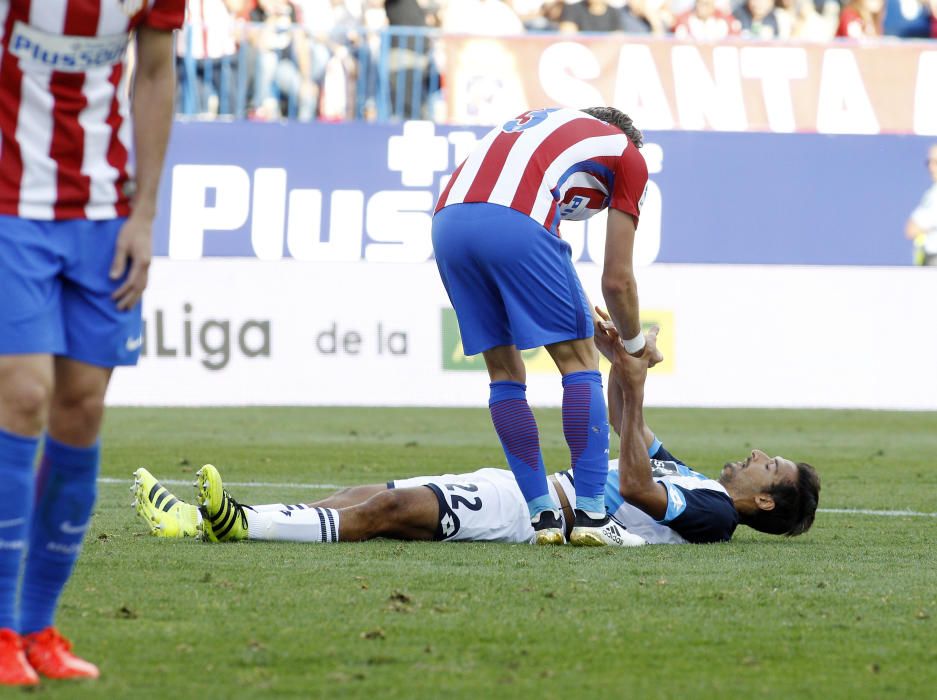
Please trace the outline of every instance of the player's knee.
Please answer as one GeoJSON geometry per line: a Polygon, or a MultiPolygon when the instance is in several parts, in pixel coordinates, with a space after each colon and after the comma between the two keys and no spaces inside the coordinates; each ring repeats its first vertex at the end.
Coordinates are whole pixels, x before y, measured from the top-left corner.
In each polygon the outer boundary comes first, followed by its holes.
{"type": "Polygon", "coordinates": [[[401,496],[401,492],[395,489],[390,489],[374,495],[366,502],[368,514],[374,523],[378,523],[385,526],[396,523],[403,509],[403,505],[401,496]]]}
{"type": "Polygon", "coordinates": [[[0,385],[0,411],[6,424],[16,432],[26,432],[32,434],[41,431],[47,414],[52,390],[51,384],[42,377],[29,372],[18,372],[6,375],[0,385]]]}
{"type": "Polygon", "coordinates": [[[77,388],[66,389],[61,391],[57,387],[52,399],[49,418],[49,430],[58,439],[69,444],[88,444],[96,439],[103,421],[104,407],[104,394],[95,390],[82,391],[77,388]]]}
{"type": "Polygon", "coordinates": [[[104,407],[104,396],[97,392],[56,392],[53,398],[53,410],[59,414],[67,414],[78,420],[93,422],[99,421],[103,417],[104,407]]]}

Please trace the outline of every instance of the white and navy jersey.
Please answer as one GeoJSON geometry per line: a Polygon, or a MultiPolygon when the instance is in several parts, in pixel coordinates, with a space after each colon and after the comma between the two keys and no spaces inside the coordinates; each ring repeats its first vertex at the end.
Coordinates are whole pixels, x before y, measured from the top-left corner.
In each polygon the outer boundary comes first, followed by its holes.
{"type": "MultiPolygon", "coordinates": [[[[674,457],[661,446],[651,458],[652,477],[666,488],[668,503],[664,517],[659,522],[635,506],[625,502],[619,491],[618,460],[610,460],[605,492],[606,509],[611,517],[630,532],[640,536],[652,544],[675,543],[703,543],[722,542],[730,540],[740,519],[731,498],[720,483],[690,468],[674,457]]],[[[575,498],[573,479],[569,472],[560,472],[561,484],[573,503],[575,498]]]]}
{"type": "Polygon", "coordinates": [[[530,217],[552,233],[557,234],[560,220],[583,220],[608,207],[618,209],[632,215],[637,223],[647,184],[648,172],[644,158],[621,130],[578,110],[566,108],[549,108],[529,111],[490,131],[452,175],[437,204],[435,212],[458,203],[490,203],[512,208],[530,217]]]}
{"type": "MultiPolygon", "coordinates": [[[[624,502],[619,493],[618,460],[610,461],[605,493],[606,507],[611,517],[630,532],[643,538],[650,544],[723,542],[731,538],[739,519],[731,498],[720,484],[691,469],[675,458],[661,446],[652,457],[653,477],[667,488],[668,506],[664,517],[658,522],[636,507],[624,502]]],[[[485,541],[515,543],[534,543],[535,537],[526,503],[511,471],[497,468],[484,468],[470,473],[416,477],[388,482],[388,488],[428,487],[436,495],[439,505],[439,520],[435,539],[442,541],[485,541]]],[[[575,488],[572,474],[568,470],[555,474],[556,482],[563,491],[569,504],[575,503],[575,488]]],[[[565,517],[552,480],[548,481],[549,495],[561,512],[560,518],[565,528],[565,517]]]]}
{"type": "Polygon", "coordinates": [[[0,214],[40,220],[79,219],[107,219],[128,215],[132,176],[129,161],[132,137],[126,81],[126,50],[131,30],[141,26],[167,31],[181,27],[184,16],[185,0],[0,0],[0,214]]]}

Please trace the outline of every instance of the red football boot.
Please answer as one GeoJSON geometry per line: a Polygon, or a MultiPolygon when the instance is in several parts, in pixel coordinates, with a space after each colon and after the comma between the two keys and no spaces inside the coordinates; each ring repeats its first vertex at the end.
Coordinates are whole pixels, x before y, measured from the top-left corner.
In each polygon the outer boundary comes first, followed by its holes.
{"type": "Polygon", "coordinates": [[[51,679],[99,678],[99,670],[95,665],[76,656],[70,652],[71,643],[58,632],[55,628],[50,626],[40,631],[23,636],[23,644],[27,658],[33,669],[41,675],[51,679]]]}
{"type": "Polygon", "coordinates": [[[39,678],[35,671],[28,662],[25,654],[21,637],[15,632],[8,628],[1,628],[0,633],[0,685],[35,685],[39,683],[39,678]]]}

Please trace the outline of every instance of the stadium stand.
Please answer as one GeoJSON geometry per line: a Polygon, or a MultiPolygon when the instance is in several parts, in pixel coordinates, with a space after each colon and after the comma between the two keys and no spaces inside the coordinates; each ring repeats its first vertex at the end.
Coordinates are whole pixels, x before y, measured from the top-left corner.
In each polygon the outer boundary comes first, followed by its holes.
{"type": "Polygon", "coordinates": [[[499,36],[549,32],[631,34],[710,42],[739,37],[762,41],[789,40],[823,42],[837,40],[867,41],[878,37],[937,38],[937,0],[850,0],[842,5],[834,0],[559,0],[188,0],[187,25],[178,37],[179,115],[190,118],[345,120],[385,121],[417,118],[444,121],[441,108],[445,58],[438,39],[447,35],[499,36]]]}

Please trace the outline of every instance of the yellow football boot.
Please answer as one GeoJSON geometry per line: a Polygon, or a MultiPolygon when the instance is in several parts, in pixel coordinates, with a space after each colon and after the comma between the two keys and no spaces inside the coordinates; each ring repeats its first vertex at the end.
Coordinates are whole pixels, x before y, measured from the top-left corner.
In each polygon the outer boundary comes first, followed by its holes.
{"type": "Polygon", "coordinates": [[[212,464],[206,464],[198,471],[195,484],[196,502],[202,517],[204,538],[216,542],[237,541],[246,539],[248,535],[248,527],[244,507],[228,494],[224,489],[220,473],[212,464]]]}
{"type": "Polygon", "coordinates": [[[138,514],[147,524],[152,535],[160,537],[173,538],[196,537],[201,535],[201,517],[197,507],[180,500],[161,484],[156,479],[147,469],[141,467],[134,472],[134,481],[131,489],[134,499],[133,506],[138,514]]]}

